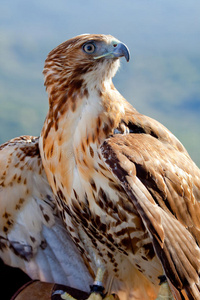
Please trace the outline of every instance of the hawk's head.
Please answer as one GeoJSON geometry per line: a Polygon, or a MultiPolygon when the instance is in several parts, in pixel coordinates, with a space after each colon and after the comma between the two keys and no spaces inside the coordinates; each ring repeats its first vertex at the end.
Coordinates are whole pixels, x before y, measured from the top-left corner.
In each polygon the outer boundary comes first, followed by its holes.
{"type": "Polygon", "coordinates": [[[111,35],[93,34],[84,34],[71,39],[63,43],[50,52],[45,62],[44,72],[45,78],[45,83],[47,90],[57,83],[59,90],[61,86],[65,89],[69,86],[76,86],[79,84],[89,84],[94,85],[99,82],[102,82],[106,79],[111,79],[115,74],[119,66],[119,57],[124,56],[128,62],[129,58],[129,51],[126,45],[122,43],[111,35]]]}

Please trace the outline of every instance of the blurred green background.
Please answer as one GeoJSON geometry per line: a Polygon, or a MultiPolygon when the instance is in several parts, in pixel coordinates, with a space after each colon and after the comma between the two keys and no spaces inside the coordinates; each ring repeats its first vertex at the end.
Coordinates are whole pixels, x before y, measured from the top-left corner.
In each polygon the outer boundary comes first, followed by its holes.
{"type": "Polygon", "coordinates": [[[43,84],[42,71],[45,59],[49,51],[62,42],[76,35],[83,33],[102,33],[111,34],[128,45],[131,53],[131,60],[129,64],[122,60],[121,68],[114,80],[115,85],[122,94],[137,110],[158,120],[170,129],[182,142],[196,163],[200,166],[200,13],[200,0],[127,0],[75,1],[59,0],[1,0],[0,5],[0,143],[17,136],[26,134],[39,135],[48,109],[48,101],[43,84]]]}

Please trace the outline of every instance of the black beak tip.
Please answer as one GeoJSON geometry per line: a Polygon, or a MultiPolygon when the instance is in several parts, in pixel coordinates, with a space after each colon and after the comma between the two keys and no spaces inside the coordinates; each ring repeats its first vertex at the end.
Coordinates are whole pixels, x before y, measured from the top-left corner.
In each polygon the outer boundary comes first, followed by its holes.
{"type": "Polygon", "coordinates": [[[126,61],[129,62],[130,60],[130,54],[126,55],[128,56],[125,56],[126,61]]]}

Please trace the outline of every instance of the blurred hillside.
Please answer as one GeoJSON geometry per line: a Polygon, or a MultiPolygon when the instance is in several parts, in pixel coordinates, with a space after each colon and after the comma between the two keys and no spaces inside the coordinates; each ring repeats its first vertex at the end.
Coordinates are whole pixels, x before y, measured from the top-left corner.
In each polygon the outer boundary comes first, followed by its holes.
{"type": "Polygon", "coordinates": [[[189,1],[154,1],[127,0],[122,6],[122,1],[115,0],[97,2],[91,1],[70,1],[60,0],[59,3],[52,0],[35,1],[17,0],[2,1],[0,5],[0,143],[17,136],[26,134],[39,135],[48,109],[48,101],[43,84],[42,70],[47,53],[60,43],[75,35],[87,32],[96,33],[110,33],[124,42],[129,46],[131,53],[131,60],[129,64],[122,60],[122,66],[114,80],[115,85],[121,93],[137,110],[158,120],[170,129],[182,142],[196,163],[200,166],[200,39],[200,20],[199,16],[200,2],[193,0],[189,1]]]}

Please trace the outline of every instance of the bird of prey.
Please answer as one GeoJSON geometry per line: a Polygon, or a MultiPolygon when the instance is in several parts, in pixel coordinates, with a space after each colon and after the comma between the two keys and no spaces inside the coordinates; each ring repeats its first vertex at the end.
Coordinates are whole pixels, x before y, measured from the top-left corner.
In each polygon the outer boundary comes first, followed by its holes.
{"type": "Polygon", "coordinates": [[[200,284],[199,280],[200,266],[200,171],[176,137],[158,122],[136,111],[122,96],[113,85],[112,79],[119,67],[119,58],[124,57],[129,61],[129,51],[126,45],[110,35],[84,34],[64,42],[49,53],[44,68],[45,84],[49,99],[49,109],[40,138],[22,137],[4,144],[0,152],[1,178],[0,198],[1,216],[0,252],[5,262],[17,265],[20,259],[21,267],[29,272],[32,277],[40,276],[47,280],[46,273],[51,269],[52,280],[61,280],[55,277],[57,260],[62,281],[64,274],[74,280],[73,286],[87,290],[86,286],[98,269],[106,270],[106,289],[117,292],[121,299],[138,299],[151,300],[156,299],[159,289],[159,277],[165,275],[175,299],[200,299],[200,284]],[[78,273],[76,263],[80,266],[78,273]]]}

